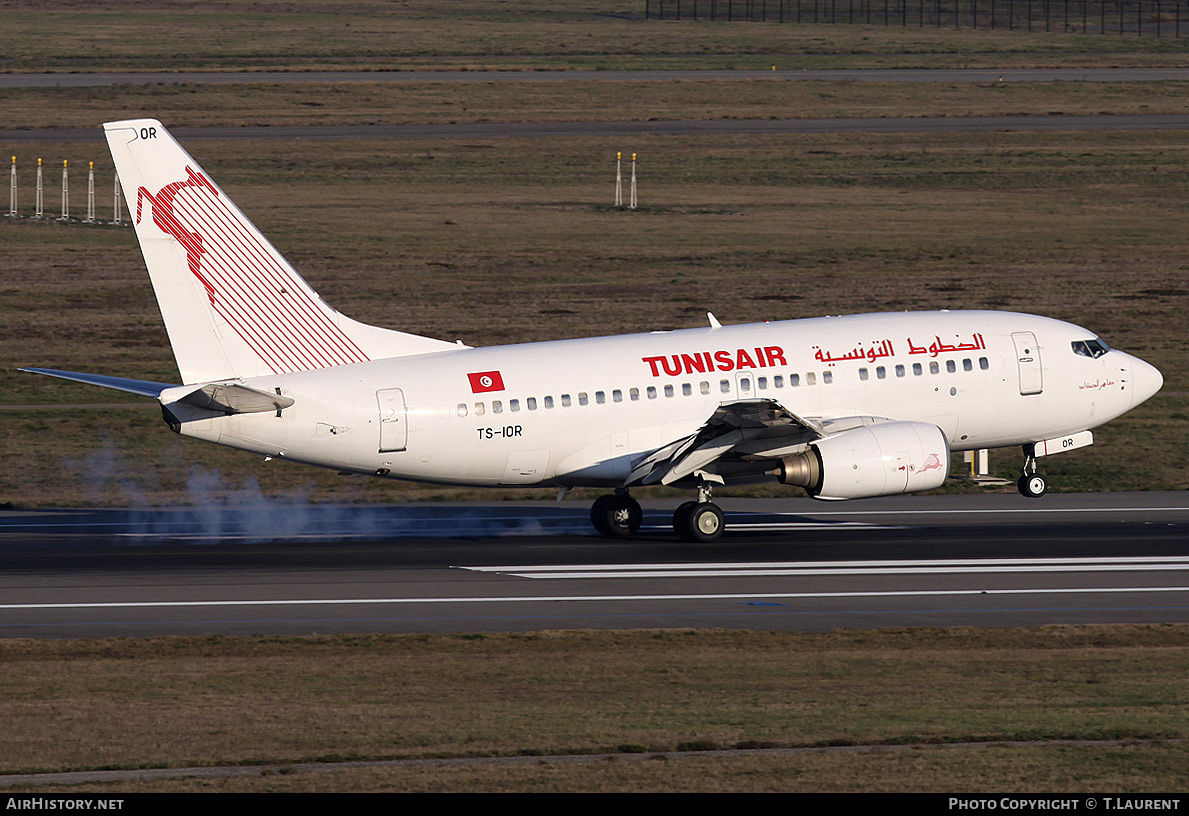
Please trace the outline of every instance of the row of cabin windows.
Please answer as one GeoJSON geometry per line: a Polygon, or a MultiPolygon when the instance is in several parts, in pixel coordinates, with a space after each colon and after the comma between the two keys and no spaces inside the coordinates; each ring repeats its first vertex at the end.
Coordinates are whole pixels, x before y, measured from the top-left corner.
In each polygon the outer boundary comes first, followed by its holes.
{"type": "MultiPolygon", "coordinates": [[[[974,368],[974,361],[968,357],[960,361],[963,372],[971,372],[974,368]]],[[[945,361],[945,368],[948,373],[956,373],[959,361],[950,359],[945,361]]],[[[928,363],[929,374],[940,374],[940,361],[933,360],[928,363]]],[[[896,378],[902,378],[907,376],[906,366],[898,363],[894,368],[896,378]]],[[[917,362],[911,366],[913,376],[922,376],[924,372],[924,364],[917,362]]],[[[881,380],[887,377],[887,367],[878,365],[875,369],[876,378],[881,380]]],[[[869,368],[863,367],[858,369],[859,381],[867,381],[870,377],[869,368]]],[[[990,369],[989,359],[985,357],[980,357],[977,362],[980,370],[985,371],[990,369]]]]}
{"type": "MultiPolygon", "coordinates": [[[[552,396],[545,396],[539,403],[536,397],[528,397],[522,402],[518,399],[508,399],[506,406],[503,400],[492,400],[490,404],[491,414],[501,414],[506,409],[510,412],[519,412],[523,408],[533,412],[540,406],[550,410],[558,406],[569,407],[575,403],[570,394],[562,394],[557,400],[552,396]]],[[[813,371],[802,376],[798,374],[763,376],[755,378],[755,387],[761,390],[785,388],[786,380],[788,387],[813,386],[817,384],[817,376],[813,371]]],[[[626,395],[630,401],[639,401],[643,395],[646,399],[657,399],[662,393],[667,399],[676,396],[676,385],[668,384],[661,387],[648,386],[642,391],[636,387],[629,388],[626,395]]],[[[704,379],[697,384],[698,394],[707,395],[712,393],[712,384],[704,379]]],[[[620,388],[610,391],[610,400],[616,404],[624,401],[625,393],[620,388]]],[[[722,379],[719,383],[719,393],[730,394],[732,390],[732,379],[722,379]]],[[[488,403],[477,402],[472,406],[475,416],[485,415],[488,403]]],[[[682,396],[694,395],[694,384],[689,382],[680,384],[682,396]]],[[[606,404],[608,395],[605,391],[595,391],[594,404],[606,404]]],[[[584,406],[590,404],[590,395],[586,392],[578,392],[577,405],[584,406]]],[[[740,383],[740,391],[750,392],[752,388],[751,377],[743,377],[740,383]]],[[[457,416],[464,417],[468,415],[469,409],[467,404],[461,402],[457,407],[457,416]]],[[[823,384],[833,383],[833,372],[822,372],[821,379],[823,384]]]]}
{"type": "MultiPolygon", "coordinates": [[[[786,384],[791,388],[816,385],[818,380],[815,372],[807,372],[803,378],[798,374],[763,376],[755,377],[755,388],[760,391],[785,388],[786,384]]],[[[575,403],[570,394],[562,394],[557,400],[552,396],[545,396],[539,403],[537,397],[529,397],[524,400],[512,399],[507,401],[507,411],[515,413],[523,408],[534,412],[541,405],[548,410],[558,406],[569,407],[575,403]]],[[[656,399],[662,392],[667,399],[676,396],[676,385],[666,384],[658,391],[658,386],[647,386],[642,393],[648,399],[656,399]]],[[[709,395],[712,391],[711,382],[704,380],[696,384],[700,395],[709,395]]],[[[504,413],[504,400],[491,400],[490,407],[492,414],[504,413]]],[[[624,393],[620,388],[610,391],[611,402],[617,403],[624,402],[624,393]]],[[[731,394],[732,380],[722,379],[719,383],[720,394],[731,394]]],[[[630,401],[641,400],[642,390],[632,386],[626,393],[630,401]]],[[[590,405],[590,394],[580,391],[577,395],[577,405],[582,406],[590,405]]],[[[475,416],[484,415],[488,408],[485,402],[475,402],[473,408],[475,416]]],[[[752,391],[751,377],[743,377],[740,382],[740,390],[745,393],[752,391]]],[[[682,396],[693,396],[694,384],[686,382],[680,385],[682,396]]],[[[594,404],[606,404],[608,395],[605,391],[595,391],[594,404]]],[[[907,377],[907,367],[898,363],[894,368],[895,376],[901,378],[907,377]]],[[[953,373],[957,372],[958,360],[945,360],[946,372],[953,373]]],[[[887,379],[887,367],[878,365],[875,369],[876,379],[887,379]]],[[[924,372],[924,365],[918,362],[911,365],[913,376],[921,376],[924,372]]],[[[928,363],[929,374],[940,374],[940,363],[935,360],[928,363]]],[[[858,368],[859,379],[866,382],[871,378],[869,368],[858,368]]],[[[821,373],[821,383],[828,384],[833,383],[833,372],[826,371],[821,373]]],[[[973,371],[974,361],[968,358],[960,361],[963,371],[973,371]]],[[[469,411],[467,404],[461,402],[457,407],[457,416],[466,417],[469,411]]],[[[980,370],[986,371],[990,367],[988,358],[980,357],[977,362],[980,370]]]]}

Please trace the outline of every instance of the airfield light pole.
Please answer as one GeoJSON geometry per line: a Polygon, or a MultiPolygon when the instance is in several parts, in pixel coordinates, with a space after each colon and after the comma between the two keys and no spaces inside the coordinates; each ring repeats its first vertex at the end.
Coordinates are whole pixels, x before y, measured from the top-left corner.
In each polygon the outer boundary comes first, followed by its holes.
{"type": "Polygon", "coordinates": [[[630,209],[635,210],[637,207],[637,194],[636,171],[636,153],[632,152],[632,158],[630,188],[630,209]]]}
{"type": "Polygon", "coordinates": [[[44,218],[43,199],[43,182],[42,159],[38,158],[36,185],[35,218],[44,218]]]}
{"type": "Polygon", "coordinates": [[[621,172],[622,152],[617,152],[616,176],[615,193],[615,207],[622,207],[622,176],[621,172]]]}
{"type": "Polygon", "coordinates": [[[68,160],[63,159],[63,168],[61,194],[61,215],[59,220],[69,220],[69,196],[68,173],[68,160]]]}
{"type": "Polygon", "coordinates": [[[11,217],[17,217],[17,177],[16,156],[12,156],[10,179],[10,210],[8,214],[11,217]]]}
{"type": "Polygon", "coordinates": [[[95,223],[95,211],[94,164],[92,160],[89,164],[87,215],[84,223],[95,223]]]}
{"type": "Polygon", "coordinates": [[[114,218],[113,223],[118,225],[122,224],[121,201],[121,196],[118,172],[114,175],[113,190],[113,214],[114,218]]]}

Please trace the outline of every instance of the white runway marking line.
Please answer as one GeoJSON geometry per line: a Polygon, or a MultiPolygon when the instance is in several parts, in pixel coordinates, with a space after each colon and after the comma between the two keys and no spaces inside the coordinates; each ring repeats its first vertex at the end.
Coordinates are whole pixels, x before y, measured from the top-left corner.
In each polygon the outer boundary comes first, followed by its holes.
{"type": "Polygon", "coordinates": [[[991,589],[816,592],[693,594],[662,594],[640,595],[464,597],[332,599],[292,599],[147,602],[1,604],[0,610],[101,609],[282,606],[408,605],[453,603],[458,604],[493,604],[579,601],[592,602],[681,601],[717,600],[744,601],[763,599],[788,600],[899,597],[910,597],[1075,594],[1162,593],[1189,593],[1189,586],[1164,587],[1093,587],[1071,588],[991,589]]]}
{"type": "Polygon", "coordinates": [[[1189,506],[1168,506],[1164,507],[1133,507],[1037,508],[991,509],[966,508],[946,510],[901,510],[839,511],[808,511],[801,515],[810,516],[829,516],[840,515],[847,516],[870,515],[913,515],[980,514],[1034,514],[1057,513],[1102,513],[1125,512],[1182,512],[1189,511],[1189,506]]]}
{"type": "MultiPolygon", "coordinates": [[[[851,530],[858,529],[865,530],[906,529],[901,525],[882,525],[863,522],[828,521],[749,521],[746,516],[750,514],[726,513],[731,520],[731,530],[758,532],[821,530],[851,530]]],[[[643,524],[640,529],[647,531],[670,531],[673,527],[669,524],[643,524]]],[[[790,515],[801,517],[797,514],[767,514],[762,513],[753,515],[767,516],[790,515]]]]}
{"type": "Polygon", "coordinates": [[[1175,571],[1189,568],[1189,557],[1157,557],[1144,557],[935,560],[828,562],[761,562],[702,564],[637,564],[456,567],[464,570],[538,579],[698,577],[738,577],[874,575],[971,574],[1042,572],[1102,572],[1175,571]]]}

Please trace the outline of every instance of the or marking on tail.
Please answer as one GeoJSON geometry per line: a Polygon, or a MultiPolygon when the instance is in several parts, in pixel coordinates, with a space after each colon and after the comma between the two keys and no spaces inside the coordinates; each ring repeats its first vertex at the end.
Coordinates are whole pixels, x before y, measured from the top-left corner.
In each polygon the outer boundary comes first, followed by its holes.
{"type": "Polygon", "coordinates": [[[151,203],[153,224],[179,242],[186,252],[189,271],[202,283],[212,307],[275,374],[365,361],[370,358],[331,320],[331,313],[229,204],[202,173],[186,167],[187,178],[165,185],[155,194],[143,186],[138,189],[136,221],[140,224],[144,198],[151,203]]]}

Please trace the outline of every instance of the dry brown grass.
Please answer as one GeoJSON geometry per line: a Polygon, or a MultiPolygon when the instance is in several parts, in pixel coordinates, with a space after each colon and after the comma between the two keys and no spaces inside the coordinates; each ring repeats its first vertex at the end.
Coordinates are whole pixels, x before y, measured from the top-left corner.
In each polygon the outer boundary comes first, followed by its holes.
{"type": "MultiPolygon", "coordinates": [[[[562,633],[531,635],[197,639],[67,642],[0,641],[5,729],[0,738],[4,770],[213,765],[355,759],[655,751],[762,746],[858,745],[1011,740],[1133,740],[1134,747],[1054,748],[1029,752],[1029,771],[1020,769],[1018,750],[991,752],[991,775],[975,788],[1036,790],[1080,764],[1081,780],[1065,777],[1071,790],[1101,789],[1126,776],[1129,789],[1159,789],[1183,759],[1185,747],[1151,742],[1189,737],[1182,677],[1189,662],[1184,626],[1053,627],[1032,631],[933,630],[819,634],[694,632],[562,633]]],[[[922,752],[880,755],[868,752],[863,759],[877,775],[865,781],[853,771],[855,758],[829,755],[667,766],[689,789],[931,789],[941,777],[967,781],[988,754],[922,752]],[[895,770],[916,767],[927,775],[894,784],[895,770]],[[744,779],[732,783],[724,769],[751,767],[744,779]],[[688,781],[710,765],[718,767],[702,784],[688,781]]],[[[603,789],[640,785],[670,790],[647,763],[568,770],[550,764],[524,770],[462,770],[431,778],[413,769],[352,772],[336,780],[266,778],[249,783],[256,789],[372,787],[434,789],[573,786],[603,789]]],[[[190,789],[236,788],[243,783],[193,782],[190,789]]]]}
{"type": "Polygon", "coordinates": [[[352,1],[349,13],[327,0],[279,0],[265,4],[159,0],[150,7],[128,0],[95,4],[68,0],[5,2],[0,71],[185,70],[366,70],[505,69],[734,68],[926,67],[1184,65],[1186,57],[1180,43],[1172,38],[1097,36],[891,26],[741,24],[643,21],[643,0],[602,0],[595,5],[581,0],[467,0],[407,0],[397,3],[375,0],[352,1]]]}
{"type": "MultiPolygon", "coordinates": [[[[21,88],[4,91],[5,128],[93,128],[100,143],[102,122],[143,111],[175,128],[234,124],[267,125],[439,124],[485,122],[530,122],[761,119],[916,116],[959,117],[1009,115],[1181,114],[1189,110],[1189,93],[1184,82],[1134,83],[1009,82],[1005,83],[808,82],[761,79],[757,80],[610,82],[584,80],[539,82],[413,83],[267,83],[224,86],[181,84],[87,88],[21,88]]],[[[30,152],[22,146],[18,151],[27,162],[30,152]]]]}

